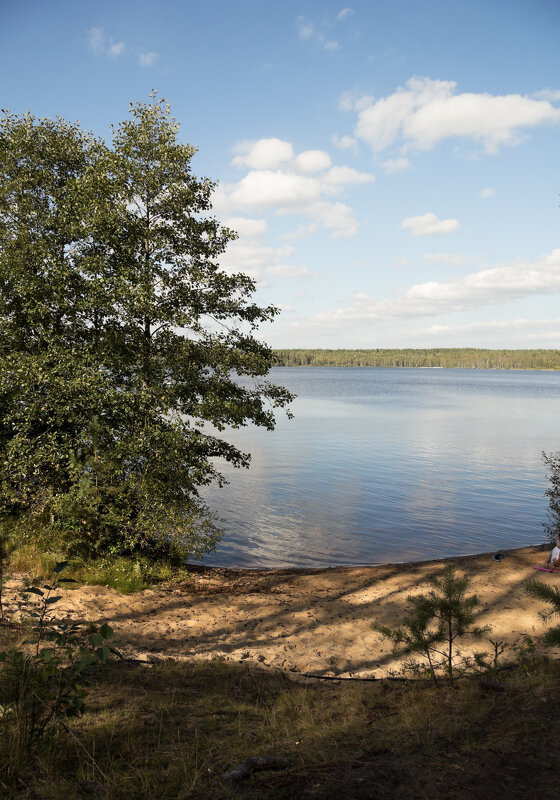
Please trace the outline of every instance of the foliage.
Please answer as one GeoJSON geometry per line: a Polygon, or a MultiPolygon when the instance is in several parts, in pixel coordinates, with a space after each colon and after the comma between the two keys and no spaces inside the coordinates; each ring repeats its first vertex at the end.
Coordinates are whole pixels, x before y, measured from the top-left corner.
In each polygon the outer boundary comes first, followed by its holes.
{"type": "Polygon", "coordinates": [[[423,653],[428,660],[428,669],[433,681],[437,683],[436,668],[443,667],[449,679],[453,681],[456,658],[459,653],[457,641],[466,637],[480,638],[489,628],[474,625],[475,609],[480,604],[476,595],[467,596],[466,592],[469,584],[468,575],[458,575],[454,563],[446,563],[441,575],[432,574],[428,579],[433,588],[427,595],[411,596],[407,598],[409,611],[400,628],[392,629],[374,622],[373,628],[392,641],[396,646],[404,645],[403,653],[423,653]]]}
{"type": "Polygon", "coordinates": [[[6,537],[3,530],[0,527],[0,621],[4,619],[4,615],[3,594],[5,570],[7,557],[6,544],[6,537]]]}
{"type": "MultiPolygon", "coordinates": [[[[560,614],[560,591],[557,587],[548,585],[538,580],[532,580],[525,584],[524,589],[528,594],[548,604],[549,608],[540,612],[541,618],[546,621],[560,614]]],[[[557,624],[546,632],[543,637],[544,643],[550,646],[560,646],[560,624],[557,624]]]]}
{"type": "Polygon", "coordinates": [[[152,103],[131,105],[131,117],[116,128],[111,146],[65,121],[6,114],[0,126],[0,512],[6,518],[30,518],[59,532],[68,553],[160,554],[177,545],[186,554],[199,555],[213,547],[219,534],[197,489],[212,481],[223,482],[215,463],[216,457],[247,467],[250,457],[216,434],[251,422],[272,429],[275,410],[291,400],[290,393],[263,380],[272,362],[272,351],[254,337],[258,325],[275,317],[277,308],[253,303],[254,282],[244,274],[231,274],[219,268],[218,260],[235,234],[210,215],[214,182],[193,176],[190,163],[197,149],[178,140],[178,127],[165,102],[152,96],[152,103]]]}
{"type": "Polygon", "coordinates": [[[84,712],[85,685],[91,677],[94,666],[106,663],[111,653],[120,654],[109,642],[113,634],[111,627],[105,623],[97,630],[92,628],[86,636],[83,623],[55,620],[52,615],[54,606],[61,597],[55,593],[61,583],[69,580],[58,576],[69,565],[65,561],[55,566],[53,581],[40,588],[34,585],[24,589],[25,598],[20,605],[20,614],[24,622],[28,619],[32,622],[32,634],[23,644],[0,653],[0,676],[1,706],[0,731],[2,735],[6,760],[4,768],[15,770],[24,752],[29,754],[37,743],[47,732],[66,727],[65,720],[84,712]],[[30,596],[38,598],[38,602],[32,603],[30,596]]]}
{"type": "Polygon", "coordinates": [[[552,542],[554,541],[556,536],[560,534],[560,452],[547,453],[543,452],[542,456],[548,471],[549,481],[550,485],[545,491],[545,495],[548,499],[549,503],[548,514],[548,521],[543,523],[544,527],[552,542]]]}
{"type": "Polygon", "coordinates": [[[282,366],[379,367],[428,367],[494,369],[560,369],[560,350],[492,350],[473,348],[442,348],[420,349],[407,348],[405,349],[362,349],[358,350],[336,349],[292,349],[274,350],[277,365],[282,366]]]}

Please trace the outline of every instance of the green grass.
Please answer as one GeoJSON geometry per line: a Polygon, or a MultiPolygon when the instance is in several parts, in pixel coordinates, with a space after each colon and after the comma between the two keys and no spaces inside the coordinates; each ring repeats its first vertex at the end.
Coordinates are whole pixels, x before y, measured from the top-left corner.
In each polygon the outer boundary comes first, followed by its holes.
{"type": "MultiPolygon", "coordinates": [[[[132,593],[144,590],[158,584],[189,580],[191,576],[187,569],[164,560],[155,561],[144,557],[105,556],[97,559],[71,558],[65,576],[76,581],[78,585],[101,585],[110,587],[121,593],[132,593]]],[[[8,539],[5,573],[25,573],[29,578],[37,580],[51,580],[55,563],[67,560],[66,554],[55,538],[46,535],[36,536],[25,531],[19,531],[8,539]]]]}
{"type": "Polygon", "coordinates": [[[164,562],[155,563],[144,559],[134,558],[115,557],[100,559],[93,562],[75,561],[70,564],[66,575],[75,580],[80,584],[108,586],[123,594],[141,591],[156,584],[165,583],[180,579],[186,579],[190,576],[187,570],[174,567],[164,562]]]}

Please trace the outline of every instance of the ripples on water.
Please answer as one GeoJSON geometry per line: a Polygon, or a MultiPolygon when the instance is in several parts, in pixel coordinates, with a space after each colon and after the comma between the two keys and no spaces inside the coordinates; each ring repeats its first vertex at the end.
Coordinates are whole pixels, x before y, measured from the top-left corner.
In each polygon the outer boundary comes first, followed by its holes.
{"type": "Polygon", "coordinates": [[[247,428],[226,433],[228,439],[253,456],[249,471],[223,467],[231,485],[206,491],[206,498],[220,516],[226,536],[204,563],[222,566],[279,567],[378,563],[436,558],[543,542],[547,503],[543,495],[547,482],[540,452],[560,449],[560,373],[544,372],[426,369],[315,368],[274,368],[271,379],[297,393],[292,421],[280,414],[275,432],[247,428]]]}

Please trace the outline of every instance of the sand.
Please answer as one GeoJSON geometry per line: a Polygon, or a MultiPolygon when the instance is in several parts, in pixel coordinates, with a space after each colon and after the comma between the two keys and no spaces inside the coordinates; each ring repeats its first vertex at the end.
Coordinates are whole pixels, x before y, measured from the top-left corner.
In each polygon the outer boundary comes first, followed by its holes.
{"type": "MultiPolygon", "coordinates": [[[[292,672],[347,677],[384,677],[398,673],[403,661],[371,626],[373,621],[396,627],[406,610],[406,597],[428,590],[427,576],[442,570],[443,561],[363,567],[342,567],[313,570],[275,570],[257,571],[209,568],[197,568],[192,582],[166,590],[149,590],[126,596],[100,585],[61,590],[62,598],[54,607],[57,617],[96,622],[108,622],[113,628],[124,656],[153,662],[168,658],[183,660],[208,660],[219,658],[235,662],[254,662],[265,668],[277,668],[292,672]]],[[[481,603],[477,624],[493,626],[486,639],[464,646],[465,653],[491,648],[488,638],[506,643],[510,659],[526,636],[537,637],[547,629],[538,614],[544,604],[524,594],[523,583],[536,577],[548,584],[560,587],[560,575],[537,572],[530,567],[545,560],[545,547],[531,547],[506,551],[503,561],[494,561],[491,553],[452,559],[471,578],[471,593],[476,593],[481,603]]],[[[14,610],[21,579],[14,576],[5,586],[5,603],[14,610]]],[[[560,657],[560,650],[550,650],[550,656],[560,657]]]]}

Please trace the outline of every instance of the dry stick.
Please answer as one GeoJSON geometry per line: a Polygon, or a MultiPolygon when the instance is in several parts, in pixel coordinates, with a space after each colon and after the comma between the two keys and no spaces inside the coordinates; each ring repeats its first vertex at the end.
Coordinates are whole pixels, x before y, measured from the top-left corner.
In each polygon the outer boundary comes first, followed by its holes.
{"type": "Polygon", "coordinates": [[[243,780],[253,772],[259,770],[272,770],[281,769],[294,763],[293,759],[289,759],[271,756],[259,756],[247,758],[228,771],[222,774],[221,779],[236,782],[243,780]]]}
{"type": "MultiPolygon", "coordinates": [[[[319,675],[311,673],[291,673],[279,670],[279,672],[287,677],[298,678],[306,678],[319,680],[371,682],[389,681],[410,683],[414,682],[425,683],[425,678],[420,678],[393,676],[369,677],[347,676],[323,675],[319,675]]],[[[133,663],[150,666],[161,662],[153,662],[146,659],[142,659],[131,657],[123,657],[122,661],[128,663],[133,663]]],[[[500,672],[517,668],[517,664],[510,664],[498,667],[495,671],[500,672]]]]}

